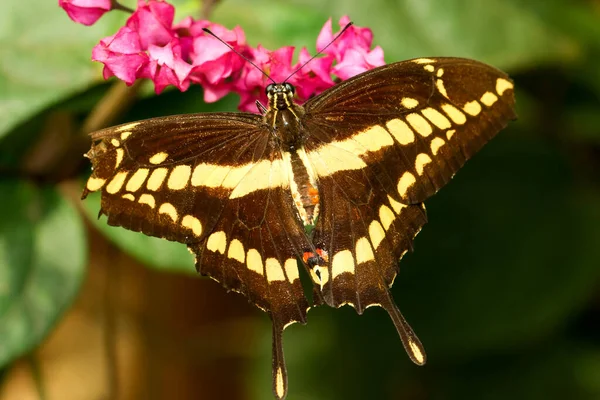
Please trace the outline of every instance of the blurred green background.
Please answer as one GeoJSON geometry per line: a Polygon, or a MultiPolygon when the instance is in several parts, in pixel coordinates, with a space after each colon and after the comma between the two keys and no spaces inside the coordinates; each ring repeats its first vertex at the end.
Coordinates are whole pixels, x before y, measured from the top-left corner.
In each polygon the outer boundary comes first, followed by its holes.
{"type": "MultiPolygon", "coordinates": [[[[284,334],[291,399],[600,399],[600,0],[398,0],[271,1],[224,0],[203,9],[197,0],[177,1],[177,19],[207,11],[212,21],[244,28],[250,45],[262,44],[272,49],[285,45],[306,46],[313,52],[316,37],[327,18],[348,15],[359,26],[371,27],[388,63],[421,56],[463,56],[487,62],[508,72],[515,79],[518,119],[473,158],[444,190],[426,203],[430,222],[415,241],[415,252],[404,258],[392,293],[428,351],[428,365],[416,368],[407,358],[391,322],[382,310],[371,309],[359,318],[351,308],[310,310],[307,326],[294,325],[284,334]]],[[[177,113],[236,109],[237,98],[232,95],[215,104],[204,104],[199,86],[182,93],[170,90],[157,97],[147,84],[128,89],[116,81],[101,81],[101,66],[90,61],[91,48],[103,37],[113,34],[128,15],[111,12],[91,28],[72,23],[53,0],[5,0],[0,19],[0,394],[0,399],[271,399],[269,317],[235,294],[227,294],[215,282],[195,277],[193,261],[183,246],[106,226],[105,219],[96,220],[99,198],[81,203],[77,197],[91,166],[81,155],[90,147],[85,131],[122,122],[177,113]]]]}

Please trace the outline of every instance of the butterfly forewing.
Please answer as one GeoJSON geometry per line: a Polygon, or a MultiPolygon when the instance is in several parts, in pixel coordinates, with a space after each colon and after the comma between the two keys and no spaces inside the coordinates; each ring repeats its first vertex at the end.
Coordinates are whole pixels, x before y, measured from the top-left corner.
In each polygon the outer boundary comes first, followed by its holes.
{"type": "Polygon", "coordinates": [[[305,147],[323,176],[336,175],[343,179],[349,170],[363,170],[376,177],[390,194],[408,204],[420,203],[438,191],[468,159],[511,120],[515,119],[513,85],[506,74],[490,66],[471,60],[455,58],[422,58],[388,65],[372,70],[341,83],[306,103],[305,127],[310,134],[305,147]],[[325,156],[334,156],[326,163],[321,159],[325,156]]]}
{"type": "Polygon", "coordinates": [[[196,114],[152,119],[109,128],[92,134],[94,144],[88,155],[92,160],[93,172],[86,186],[83,197],[89,192],[100,190],[102,194],[102,213],[107,214],[109,224],[121,226],[150,235],[186,243],[200,241],[209,234],[230,197],[253,167],[269,157],[273,149],[267,149],[269,133],[261,124],[261,118],[254,115],[196,114]]]}

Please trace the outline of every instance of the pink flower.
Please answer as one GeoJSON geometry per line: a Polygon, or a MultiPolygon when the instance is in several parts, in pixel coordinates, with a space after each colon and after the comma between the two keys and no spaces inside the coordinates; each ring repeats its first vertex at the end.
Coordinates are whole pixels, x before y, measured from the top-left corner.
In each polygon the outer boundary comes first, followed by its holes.
{"type": "MultiPolygon", "coordinates": [[[[346,30],[342,36],[325,49],[325,54],[335,57],[337,64],[332,70],[335,75],[344,80],[370,69],[386,64],[383,57],[383,50],[378,46],[371,51],[371,47],[373,36],[372,31],[368,28],[361,28],[353,25],[346,30]]],[[[319,34],[317,41],[317,49],[322,50],[335,36],[332,31],[331,20],[328,20],[319,34]]],[[[344,15],[338,22],[342,29],[350,21],[348,17],[344,15]]]]}
{"type": "MultiPolygon", "coordinates": [[[[312,57],[306,48],[301,49],[298,62],[292,66],[294,47],[284,47],[271,52],[260,45],[254,49],[247,45],[244,33],[240,27],[229,30],[222,26],[205,20],[195,20],[190,17],[173,26],[174,6],[161,0],[139,0],[137,9],[122,28],[113,36],[104,39],[93,49],[93,59],[104,63],[104,78],[116,76],[130,85],[138,78],[148,78],[154,82],[156,92],[160,93],[167,85],[173,85],[182,91],[186,91],[191,82],[203,85],[205,102],[214,102],[233,91],[241,95],[239,109],[256,112],[255,100],[260,100],[264,105],[267,100],[264,90],[267,84],[288,82],[296,87],[296,98],[303,102],[334,85],[333,75],[340,79],[346,79],[362,72],[384,64],[382,48],[378,47],[371,50],[373,36],[370,29],[352,26],[324,51],[325,56],[321,56],[304,65],[312,57]],[[208,27],[231,48],[202,31],[208,27]],[[256,65],[249,64],[235,52],[242,54],[256,65]]],[[[334,38],[330,19],[324,26],[317,40],[317,48],[322,49],[334,38]]],[[[345,26],[349,20],[347,16],[339,20],[340,26],[345,26]]]]}
{"type": "Polygon", "coordinates": [[[181,48],[178,39],[174,39],[166,45],[162,47],[154,45],[150,45],[148,52],[150,60],[145,66],[139,76],[151,79],[155,85],[155,90],[157,94],[170,84],[176,86],[179,90],[184,91],[188,89],[190,83],[189,79],[189,75],[193,67],[181,58],[181,48]]]}
{"type": "Polygon", "coordinates": [[[255,102],[257,99],[266,105],[267,98],[264,89],[271,81],[260,70],[261,70],[270,75],[275,82],[283,82],[293,71],[291,64],[294,48],[290,46],[281,48],[275,51],[269,51],[260,45],[255,49],[250,48],[250,59],[261,69],[259,70],[248,62],[244,64],[240,79],[235,83],[235,91],[240,94],[241,100],[238,109],[246,111],[257,112],[255,102]]]}
{"type": "Polygon", "coordinates": [[[341,79],[345,80],[366,71],[385,64],[382,48],[378,46],[371,51],[366,52],[361,49],[347,49],[344,57],[342,61],[335,65],[332,72],[341,79]]]}
{"type": "Polygon", "coordinates": [[[157,0],[151,0],[147,3],[143,0],[139,0],[137,9],[127,21],[126,26],[139,33],[141,46],[144,50],[148,49],[150,45],[164,46],[170,42],[175,36],[172,26],[175,9],[171,4],[157,0]]]}
{"type": "Polygon", "coordinates": [[[112,8],[111,0],[59,0],[59,6],[65,10],[70,18],[74,21],[88,26],[94,24],[101,16],[112,8]]]}
{"type": "MultiPolygon", "coordinates": [[[[213,102],[218,100],[229,92],[233,87],[234,82],[239,76],[246,61],[232,50],[211,36],[201,30],[201,34],[194,37],[190,54],[190,58],[194,68],[191,76],[191,80],[202,85],[204,89],[204,98],[206,102],[213,102]]],[[[219,24],[209,24],[210,30],[240,53],[247,53],[244,33],[240,27],[229,30],[219,24]]],[[[191,33],[195,33],[192,28],[191,33]]]]}
{"type": "MultiPolygon", "coordinates": [[[[373,36],[371,29],[358,27],[353,25],[346,30],[342,36],[332,43],[332,41],[335,36],[332,31],[332,24],[330,18],[323,27],[317,39],[317,50],[320,51],[331,42],[331,44],[325,51],[325,54],[333,55],[338,61],[343,59],[347,49],[352,48],[354,49],[359,48],[368,51],[371,47],[373,36]]],[[[350,21],[349,16],[342,16],[339,21],[340,28],[345,27],[350,21]]]]}
{"type": "MultiPolygon", "coordinates": [[[[287,81],[296,86],[296,92],[299,100],[303,102],[317,94],[334,85],[334,82],[331,77],[333,57],[327,56],[314,59],[304,66],[287,81]]],[[[292,68],[295,70],[303,65],[312,57],[306,48],[303,48],[300,53],[298,63],[292,68]]]]}
{"type": "Polygon", "coordinates": [[[116,76],[130,86],[139,76],[139,71],[148,63],[149,59],[148,55],[142,51],[139,33],[126,26],[120,29],[115,35],[102,39],[99,44],[95,46],[92,52],[92,60],[101,62],[105,64],[103,72],[104,78],[107,79],[112,76],[116,76]]]}

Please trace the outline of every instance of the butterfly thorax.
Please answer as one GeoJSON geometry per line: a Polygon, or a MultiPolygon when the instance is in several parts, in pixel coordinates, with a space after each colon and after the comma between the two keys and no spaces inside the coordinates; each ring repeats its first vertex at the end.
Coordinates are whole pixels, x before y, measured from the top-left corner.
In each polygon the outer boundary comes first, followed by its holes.
{"type": "Polygon", "coordinates": [[[305,132],[301,122],[304,115],[304,108],[294,102],[294,87],[288,83],[268,85],[266,91],[269,102],[269,108],[264,117],[267,125],[271,127],[273,133],[281,148],[282,156],[289,175],[290,189],[298,216],[304,226],[313,226],[317,217],[319,209],[319,194],[316,182],[316,176],[310,165],[304,147],[305,132]]]}
{"type": "Polygon", "coordinates": [[[303,134],[304,130],[301,123],[301,119],[304,114],[304,108],[294,102],[294,87],[288,83],[282,84],[272,84],[267,87],[266,92],[269,103],[269,107],[267,112],[264,117],[267,125],[271,127],[273,133],[283,150],[288,151],[294,151],[303,145],[304,138],[303,134]]]}

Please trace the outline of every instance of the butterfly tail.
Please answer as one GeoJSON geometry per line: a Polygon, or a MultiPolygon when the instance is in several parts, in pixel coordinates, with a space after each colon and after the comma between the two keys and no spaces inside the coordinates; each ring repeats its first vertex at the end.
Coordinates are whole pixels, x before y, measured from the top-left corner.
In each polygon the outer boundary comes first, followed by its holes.
{"type": "Polygon", "coordinates": [[[425,364],[427,359],[424,347],[408,323],[391,297],[389,291],[385,300],[381,302],[381,307],[387,311],[393,322],[402,341],[404,347],[408,355],[413,362],[418,365],[421,366],[425,364]]]}

